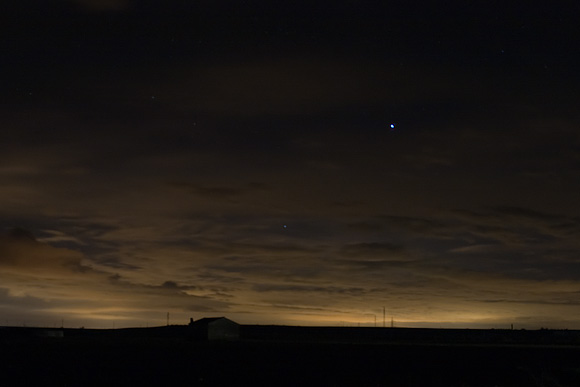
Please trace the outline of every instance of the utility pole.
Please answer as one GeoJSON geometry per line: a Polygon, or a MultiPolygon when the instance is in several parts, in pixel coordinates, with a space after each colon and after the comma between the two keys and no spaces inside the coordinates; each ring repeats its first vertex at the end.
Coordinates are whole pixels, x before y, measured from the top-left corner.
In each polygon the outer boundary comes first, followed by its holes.
{"type": "Polygon", "coordinates": [[[169,326],[169,312],[167,312],[167,326],[169,326]]]}
{"type": "Polygon", "coordinates": [[[383,307],[383,329],[385,326],[385,307],[383,307]]]}

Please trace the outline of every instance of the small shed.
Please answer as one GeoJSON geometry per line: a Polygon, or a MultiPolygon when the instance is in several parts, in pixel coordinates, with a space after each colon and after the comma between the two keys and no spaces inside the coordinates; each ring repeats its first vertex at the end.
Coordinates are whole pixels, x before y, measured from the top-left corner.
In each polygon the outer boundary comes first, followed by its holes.
{"type": "Polygon", "coordinates": [[[59,338],[63,338],[64,336],[64,330],[62,329],[40,329],[36,332],[39,337],[59,338]]]}
{"type": "Polygon", "coordinates": [[[240,336],[240,329],[237,323],[224,317],[214,317],[212,318],[205,318],[195,321],[191,320],[189,325],[191,330],[192,338],[199,340],[238,340],[240,336]]]}

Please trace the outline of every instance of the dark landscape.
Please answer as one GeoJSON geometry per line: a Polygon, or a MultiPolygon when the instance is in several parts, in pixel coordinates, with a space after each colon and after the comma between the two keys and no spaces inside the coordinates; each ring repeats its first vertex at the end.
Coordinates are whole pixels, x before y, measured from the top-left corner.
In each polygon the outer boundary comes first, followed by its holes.
{"type": "Polygon", "coordinates": [[[48,337],[41,328],[2,328],[0,370],[5,386],[59,385],[64,386],[106,386],[114,385],[137,386],[161,385],[210,386],[242,385],[261,386],[507,386],[580,386],[580,332],[547,330],[530,331],[417,329],[393,328],[326,328],[263,326],[241,326],[240,339],[233,341],[197,341],[188,336],[188,326],[107,330],[74,329],[54,330],[63,332],[63,337],[48,337]]]}

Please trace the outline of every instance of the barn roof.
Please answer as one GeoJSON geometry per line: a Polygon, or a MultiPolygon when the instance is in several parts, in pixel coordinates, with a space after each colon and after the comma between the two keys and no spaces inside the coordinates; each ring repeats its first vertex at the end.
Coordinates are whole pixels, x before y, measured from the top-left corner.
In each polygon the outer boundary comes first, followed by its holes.
{"type": "Polygon", "coordinates": [[[231,322],[235,324],[238,324],[233,321],[224,317],[207,317],[196,321],[194,321],[193,325],[200,326],[205,326],[213,322],[220,320],[226,320],[231,322]]]}

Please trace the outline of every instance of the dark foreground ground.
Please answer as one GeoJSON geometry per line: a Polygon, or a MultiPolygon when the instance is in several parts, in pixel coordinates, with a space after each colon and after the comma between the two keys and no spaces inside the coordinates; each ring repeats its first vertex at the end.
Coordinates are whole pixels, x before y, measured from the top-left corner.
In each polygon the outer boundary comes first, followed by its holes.
{"type": "Polygon", "coordinates": [[[248,341],[199,343],[180,339],[67,337],[61,338],[19,338],[0,341],[0,386],[222,386],[480,386],[580,386],[580,347],[550,346],[411,344],[360,344],[253,342],[248,341]]]}

